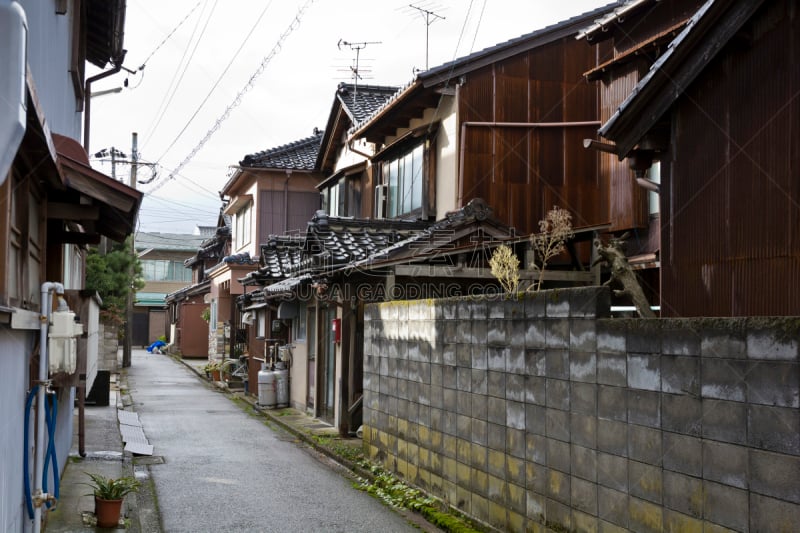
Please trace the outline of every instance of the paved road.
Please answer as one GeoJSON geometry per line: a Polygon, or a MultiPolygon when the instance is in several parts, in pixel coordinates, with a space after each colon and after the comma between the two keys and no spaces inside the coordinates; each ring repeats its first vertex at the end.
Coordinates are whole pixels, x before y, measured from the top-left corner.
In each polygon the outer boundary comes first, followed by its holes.
{"type": "Polygon", "coordinates": [[[300,532],[308,531],[339,532],[394,532],[417,531],[398,514],[365,493],[354,489],[350,481],[334,471],[314,452],[297,444],[288,434],[269,428],[259,419],[245,413],[222,393],[217,392],[182,365],[165,356],[148,354],[138,350],[133,353],[132,365],[128,370],[128,383],[133,403],[156,455],[164,458],[164,463],[150,466],[165,532],[300,532]]]}

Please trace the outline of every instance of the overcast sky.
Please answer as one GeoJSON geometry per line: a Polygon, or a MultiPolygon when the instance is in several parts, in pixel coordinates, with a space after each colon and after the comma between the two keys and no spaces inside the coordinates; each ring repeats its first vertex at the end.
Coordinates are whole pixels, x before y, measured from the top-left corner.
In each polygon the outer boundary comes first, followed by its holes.
{"type": "MultiPolygon", "coordinates": [[[[128,0],[125,32],[126,68],[136,73],[123,72],[93,84],[92,93],[120,88],[127,77],[128,87],[119,92],[94,96],[91,107],[90,154],[113,147],[130,156],[132,132],[138,132],[141,161],[157,164],[157,178],[150,184],[137,186],[145,192],[139,223],[140,231],[191,233],[196,225],[215,225],[221,202],[218,193],[228,178],[229,172],[245,155],[289,143],[311,135],[314,128],[324,128],[338,83],[352,80],[350,68],[355,65],[356,47],[360,46],[360,83],[379,85],[404,85],[413,79],[413,70],[426,68],[426,15],[402,0],[257,0],[128,0]],[[169,175],[180,166],[180,171],[170,180],[169,175]]],[[[607,4],[608,0],[425,0],[412,4],[430,12],[428,66],[432,67],[607,4]]],[[[117,178],[129,182],[130,166],[117,164],[117,178]]],[[[94,159],[92,165],[110,175],[111,163],[94,159]]],[[[151,178],[150,167],[140,167],[139,180],[151,178]]],[[[99,72],[89,69],[87,76],[99,72]]]]}

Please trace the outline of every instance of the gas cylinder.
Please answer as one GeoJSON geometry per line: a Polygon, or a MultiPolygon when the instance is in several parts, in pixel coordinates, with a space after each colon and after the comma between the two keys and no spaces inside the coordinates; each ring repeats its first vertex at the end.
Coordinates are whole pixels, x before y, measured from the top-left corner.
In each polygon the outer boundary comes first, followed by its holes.
{"type": "Polygon", "coordinates": [[[263,367],[258,373],[258,404],[264,407],[271,408],[275,408],[277,401],[276,377],[274,372],[263,367]]]}

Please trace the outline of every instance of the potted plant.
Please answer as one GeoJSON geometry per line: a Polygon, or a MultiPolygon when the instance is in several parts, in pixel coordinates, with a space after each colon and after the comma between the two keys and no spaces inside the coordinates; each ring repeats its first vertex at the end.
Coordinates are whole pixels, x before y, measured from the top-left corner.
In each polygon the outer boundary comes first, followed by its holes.
{"type": "Polygon", "coordinates": [[[203,370],[206,374],[213,381],[221,381],[221,372],[222,366],[221,362],[216,361],[212,361],[203,366],[203,370]]]}
{"type": "Polygon", "coordinates": [[[95,500],[95,512],[97,519],[97,526],[107,528],[116,527],[119,521],[123,497],[130,493],[137,491],[139,487],[139,482],[134,478],[129,476],[117,478],[109,478],[101,475],[86,472],[92,481],[84,484],[92,487],[95,500]]]}

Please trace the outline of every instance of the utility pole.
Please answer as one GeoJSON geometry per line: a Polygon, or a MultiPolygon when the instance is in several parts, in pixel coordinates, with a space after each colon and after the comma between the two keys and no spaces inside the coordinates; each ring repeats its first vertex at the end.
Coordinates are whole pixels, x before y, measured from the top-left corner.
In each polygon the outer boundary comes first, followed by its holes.
{"type": "MultiPolygon", "coordinates": [[[[131,366],[133,323],[133,279],[135,271],[135,262],[136,258],[135,245],[135,239],[136,221],[134,221],[134,226],[131,233],[131,256],[132,260],[129,269],[129,277],[131,281],[131,285],[127,293],[126,316],[126,330],[125,341],[123,347],[122,367],[126,368],[131,366]]],[[[138,133],[132,132],[131,167],[129,186],[136,190],[136,185],[138,154],[138,133]]],[[[112,150],[112,159],[113,157],[113,148],[112,150]]]]}

